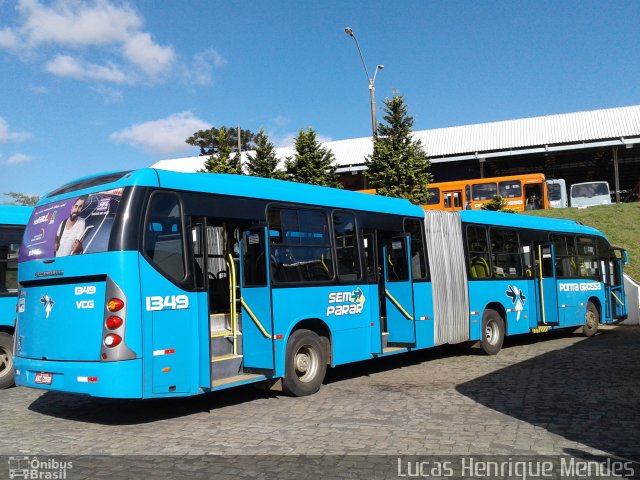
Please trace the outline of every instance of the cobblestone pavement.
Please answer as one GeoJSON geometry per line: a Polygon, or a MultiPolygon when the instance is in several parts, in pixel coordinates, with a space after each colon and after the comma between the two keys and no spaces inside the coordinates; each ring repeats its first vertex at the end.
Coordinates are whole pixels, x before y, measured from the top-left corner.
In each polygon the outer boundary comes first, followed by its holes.
{"type": "Polygon", "coordinates": [[[116,454],[149,455],[270,454],[341,455],[350,454],[403,455],[494,454],[517,455],[611,455],[640,460],[640,327],[607,327],[591,340],[574,333],[555,333],[509,338],[500,354],[491,358],[454,345],[332,369],[319,394],[302,398],[292,398],[245,387],[193,398],[146,401],[122,401],[86,398],[54,392],[43,393],[25,388],[14,388],[0,392],[1,422],[0,455],[85,455],[116,454]]]}

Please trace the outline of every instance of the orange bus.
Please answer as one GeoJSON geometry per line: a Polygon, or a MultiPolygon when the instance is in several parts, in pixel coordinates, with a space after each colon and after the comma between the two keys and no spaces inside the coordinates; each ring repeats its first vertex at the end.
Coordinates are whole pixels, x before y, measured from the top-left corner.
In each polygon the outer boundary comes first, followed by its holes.
{"type": "Polygon", "coordinates": [[[545,178],[544,174],[525,174],[519,175],[435,183],[430,184],[428,190],[432,195],[423,209],[456,210],[468,209],[479,210],[483,204],[493,199],[494,195],[500,195],[506,200],[508,208],[519,211],[534,209],[549,209],[549,205],[545,178]]]}

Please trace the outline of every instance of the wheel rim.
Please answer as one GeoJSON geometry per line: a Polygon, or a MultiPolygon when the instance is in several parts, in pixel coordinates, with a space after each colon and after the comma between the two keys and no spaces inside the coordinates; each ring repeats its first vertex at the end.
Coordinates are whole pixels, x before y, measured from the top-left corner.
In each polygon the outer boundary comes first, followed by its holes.
{"type": "Polygon", "coordinates": [[[315,377],[319,369],[320,359],[319,353],[315,348],[310,345],[303,345],[298,350],[294,358],[295,373],[299,381],[306,383],[312,381],[315,377]]]}
{"type": "Polygon", "coordinates": [[[596,328],[597,326],[597,322],[595,313],[591,310],[587,310],[586,315],[586,325],[587,329],[592,330],[596,328]]]}
{"type": "Polygon", "coordinates": [[[487,323],[485,327],[485,339],[489,344],[494,345],[497,343],[499,335],[499,329],[498,325],[496,321],[491,318],[487,323]]]}
{"type": "Polygon", "coordinates": [[[13,365],[12,358],[8,351],[1,347],[0,348],[0,379],[10,374],[13,365]]]}

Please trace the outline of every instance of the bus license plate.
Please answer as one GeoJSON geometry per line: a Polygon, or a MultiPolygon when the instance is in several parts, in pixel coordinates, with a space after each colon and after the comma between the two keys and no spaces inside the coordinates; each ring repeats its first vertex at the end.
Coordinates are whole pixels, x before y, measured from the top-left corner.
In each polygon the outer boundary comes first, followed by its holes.
{"type": "Polygon", "coordinates": [[[50,373],[41,372],[36,374],[35,379],[35,383],[38,384],[51,385],[52,383],[53,374],[51,373],[50,373]]]}

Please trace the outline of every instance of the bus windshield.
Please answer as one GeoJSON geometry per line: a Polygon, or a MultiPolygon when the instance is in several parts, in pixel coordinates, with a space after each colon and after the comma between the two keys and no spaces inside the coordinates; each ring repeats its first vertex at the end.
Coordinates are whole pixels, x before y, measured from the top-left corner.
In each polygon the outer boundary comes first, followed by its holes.
{"type": "Polygon", "coordinates": [[[548,196],[549,200],[554,201],[562,200],[561,199],[562,195],[561,194],[561,185],[558,183],[550,183],[546,186],[548,186],[548,196]]]}
{"type": "Polygon", "coordinates": [[[607,182],[594,182],[592,183],[576,184],[571,187],[571,196],[574,198],[591,198],[595,196],[609,196],[609,190],[607,182]]]}
{"type": "Polygon", "coordinates": [[[112,226],[121,201],[124,189],[119,188],[111,190],[103,191],[56,201],[35,207],[25,231],[19,255],[19,262],[23,262],[36,259],[102,252],[107,251],[112,226]]]}

